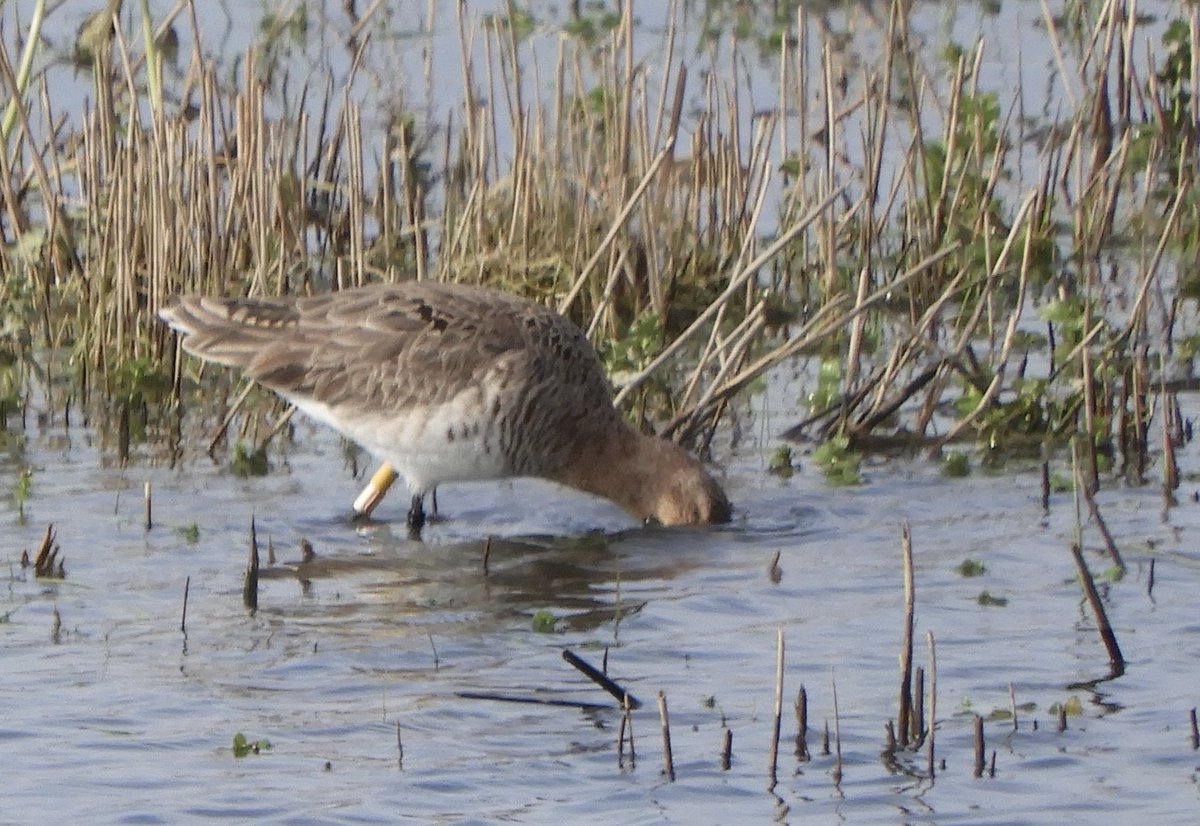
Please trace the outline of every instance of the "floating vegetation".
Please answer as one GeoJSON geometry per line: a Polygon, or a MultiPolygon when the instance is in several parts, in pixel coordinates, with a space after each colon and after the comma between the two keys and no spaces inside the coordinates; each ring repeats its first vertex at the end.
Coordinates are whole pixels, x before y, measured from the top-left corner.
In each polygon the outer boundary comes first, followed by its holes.
{"type": "Polygon", "coordinates": [[[835,485],[858,485],[861,481],[860,469],[862,456],[850,448],[850,438],[844,435],[837,435],[829,438],[812,452],[812,460],[822,471],[827,481],[835,485]]]}
{"type": "Polygon", "coordinates": [[[960,576],[968,578],[980,576],[986,573],[986,567],[982,561],[971,559],[966,559],[956,569],[960,576]]]}
{"type": "Polygon", "coordinates": [[[981,607],[1003,607],[1008,605],[1008,598],[994,595],[985,589],[977,596],[976,601],[981,607]]]}
{"type": "Polygon", "coordinates": [[[1067,716],[1082,716],[1083,712],[1083,704],[1078,695],[1071,695],[1068,699],[1060,703],[1054,703],[1049,707],[1048,712],[1052,714],[1064,714],[1067,716]]]}
{"type": "Polygon", "coordinates": [[[556,617],[549,611],[545,609],[540,609],[532,615],[531,624],[531,628],[534,632],[547,634],[555,632],[557,621],[556,617]]]}
{"type": "Polygon", "coordinates": [[[232,743],[232,752],[236,758],[242,758],[252,754],[257,755],[272,748],[271,744],[267,739],[249,740],[242,732],[238,732],[233,736],[232,743]]]}

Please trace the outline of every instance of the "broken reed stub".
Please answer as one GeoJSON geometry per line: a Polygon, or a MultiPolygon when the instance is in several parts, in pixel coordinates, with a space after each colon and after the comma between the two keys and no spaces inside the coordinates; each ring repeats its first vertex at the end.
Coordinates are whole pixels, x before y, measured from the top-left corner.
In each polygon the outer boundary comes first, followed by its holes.
{"type": "Polygon", "coordinates": [[[260,562],[257,541],[255,520],[252,515],[250,530],[249,556],[243,584],[243,602],[245,607],[253,611],[258,609],[258,589],[260,562]]]}
{"type": "Polygon", "coordinates": [[[384,463],[375,473],[354,502],[353,507],[356,513],[364,517],[369,517],[373,510],[384,497],[398,475],[389,463],[384,463]]]}

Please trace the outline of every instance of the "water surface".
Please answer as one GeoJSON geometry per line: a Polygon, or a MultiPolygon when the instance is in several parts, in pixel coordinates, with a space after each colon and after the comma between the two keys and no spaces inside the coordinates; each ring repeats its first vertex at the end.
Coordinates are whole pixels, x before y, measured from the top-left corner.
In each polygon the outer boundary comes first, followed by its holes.
{"type": "MultiPolygon", "coordinates": [[[[1048,516],[1040,508],[1038,476],[1029,471],[948,481],[922,460],[876,461],[862,487],[831,489],[809,465],[788,481],[766,476],[749,446],[730,461],[725,479],[739,511],[732,525],[710,530],[641,529],[613,506],[537,482],[448,486],[439,495],[446,519],[413,543],[403,526],[404,496],[392,495],[367,527],[345,518],[360,483],[343,470],[337,438],[303,423],[268,477],[242,481],[205,459],[189,458],[176,470],[138,462],[124,470],[109,466],[87,430],[47,425],[4,458],[0,473],[13,479],[17,457],[36,468],[23,525],[10,498],[4,502],[6,584],[0,597],[5,817],[172,823],[182,818],[252,817],[270,822],[469,822],[570,820],[727,822],[731,817],[941,823],[1056,823],[1071,811],[1170,822],[1195,811],[1197,760],[1188,732],[1200,652],[1194,597],[1200,578],[1193,483],[1167,512],[1157,487],[1104,489],[1100,505],[1131,569],[1103,591],[1129,666],[1125,676],[1105,682],[1107,660],[1082,599],[1067,546],[1074,531],[1071,494],[1056,494],[1048,516]],[[937,642],[937,756],[946,763],[931,782],[923,754],[882,760],[885,722],[895,716],[902,600],[900,521],[911,523],[916,566],[918,663],[926,662],[925,633],[937,642]],[[462,691],[610,705],[612,699],[561,660],[566,647],[599,664],[607,647],[609,673],[646,704],[633,715],[637,766],[619,768],[615,749],[619,712],[463,698],[462,691]],[[262,580],[258,612],[242,607],[241,590],[251,516],[278,559],[262,580]],[[48,522],[54,522],[66,561],[65,581],[38,579],[18,566],[21,549],[35,547],[48,522]],[[767,781],[777,628],[786,640],[785,713],[777,786],[767,781]],[[997,776],[973,778],[972,719],[1008,708],[1011,683],[1020,720],[990,719],[985,729],[997,776]],[[791,702],[803,682],[810,697],[810,761],[797,760],[791,702]],[[663,777],[656,692],[668,697],[677,781],[663,777]],[[843,776],[834,782],[834,757],[820,754],[820,728],[834,725],[832,688],[837,688],[843,776]],[[261,754],[235,758],[230,745],[236,732],[272,745],[261,754]],[[1050,706],[1073,697],[1083,705],[1061,734],[1050,706]],[[722,772],[718,758],[724,724],[734,731],[733,766],[722,772]],[[153,484],[155,526],[143,530],[142,482],[153,484]],[[984,563],[984,575],[966,579],[956,569],[967,558],[984,563]],[[553,634],[533,630],[539,610],[557,618],[553,634]],[[179,624],[185,578],[191,578],[186,635],[179,624]],[[319,558],[300,565],[300,537],[312,541],[319,558]],[[777,552],[782,578],[773,583],[768,566],[777,552]],[[495,535],[485,574],[481,547],[495,535]],[[980,605],[984,590],[1008,604],[980,605]]],[[[1084,526],[1089,561],[1097,572],[1107,566],[1094,527],[1084,526]]]]}

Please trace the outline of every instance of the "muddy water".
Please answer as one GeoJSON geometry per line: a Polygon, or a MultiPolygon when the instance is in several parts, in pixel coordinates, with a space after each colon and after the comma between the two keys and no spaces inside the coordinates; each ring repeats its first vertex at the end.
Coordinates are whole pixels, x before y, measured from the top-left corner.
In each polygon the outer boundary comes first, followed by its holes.
{"type": "MultiPolygon", "coordinates": [[[[1123,677],[1105,683],[1106,657],[1080,596],[1067,546],[1074,531],[1071,494],[1057,494],[1045,516],[1032,471],[947,481],[923,461],[875,462],[858,489],[830,489],[807,463],[787,482],[766,476],[754,448],[730,460],[727,483],[739,510],[734,524],[715,530],[641,530],[610,505],[536,483],[446,487],[440,497],[444,520],[417,543],[405,536],[402,495],[386,499],[374,524],[356,527],[345,518],[359,483],[344,472],[337,440],[303,425],[270,476],[246,482],[200,458],[176,470],[140,463],[113,469],[83,429],[32,431],[0,461],[7,486],[21,460],[36,468],[22,525],[10,496],[0,506],[5,581],[0,592],[0,763],[4,768],[2,821],[81,818],[120,823],[244,817],[270,822],[459,822],[812,820],[819,822],[1058,823],[1068,812],[1180,822],[1195,813],[1199,757],[1191,749],[1186,715],[1196,703],[1200,637],[1194,598],[1200,579],[1194,483],[1165,515],[1157,488],[1109,488],[1100,503],[1130,567],[1128,577],[1105,588],[1106,603],[1130,666],[1123,677]],[[899,524],[912,525],[916,572],[918,663],[926,663],[925,634],[937,643],[937,776],[929,780],[923,754],[882,759],[885,722],[894,716],[902,609],[899,524]],[[609,673],[645,704],[633,717],[637,767],[617,766],[618,715],[609,697],[561,659],[568,648],[599,664],[607,647],[609,673]],[[241,582],[251,516],[278,559],[264,574],[257,613],[242,607],[241,582]],[[779,784],[767,790],[777,628],[787,643],[779,784]],[[66,581],[36,579],[18,563],[52,521],[66,560],[66,581]],[[810,697],[811,760],[797,760],[791,702],[802,683],[810,697]],[[676,782],[665,779],[655,697],[662,690],[669,704],[676,782]],[[973,714],[982,714],[996,777],[973,778],[973,714]],[[833,726],[836,683],[843,777],[835,783],[833,755],[821,755],[820,728],[833,726]],[[598,710],[469,698],[464,692],[602,705],[598,710]],[[1082,707],[1060,734],[1051,706],[1075,697],[1082,707]],[[144,531],[141,492],[145,480],[154,486],[154,527],[144,531]],[[271,748],[240,758],[230,748],[238,732],[271,748]],[[724,723],[733,731],[733,766],[718,765],[724,723]],[[955,570],[966,558],[984,563],[983,575],[966,579],[955,570]],[[186,634],[179,630],[185,578],[191,577],[186,634]],[[557,618],[552,634],[533,629],[539,610],[557,618]],[[1018,705],[1018,727],[995,713],[1009,709],[1010,683],[1018,705]],[[300,563],[299,538],[313,542],[318,558],[300,563]],[[481,539],[495,535],[485,574],[481,539]],[[775,583],[767,570],[776,552],[782,577],[775,583]],[[980,605],[983,590],[1007,604],[980,605]]],[[[1084,534],[1093,569],[1106,568],[1093,525],[1084,534]]]]}

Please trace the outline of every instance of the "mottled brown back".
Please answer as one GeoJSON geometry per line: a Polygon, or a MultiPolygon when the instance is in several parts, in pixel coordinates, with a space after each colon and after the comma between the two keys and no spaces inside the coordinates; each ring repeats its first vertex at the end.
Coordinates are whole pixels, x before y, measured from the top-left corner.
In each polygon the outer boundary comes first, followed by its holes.
{"type": "Polygon", "coordinates": [[[610,393],[600,365],[582,331],[550,309],[525,299],[481,287],[423,282],[408,283],[372,286],[309,297],[260,298],[184,297],[161,311],[162,318],[185,335],[183,348],[199,357],[244,370],[249,377],[282,394],[310,398],[335,408],[350,402],[360,409],[395,414],[415,406],[440,405],[502,365],[518,383],[534,375],[570,385],[595,405],[610,404],[610,393]]]}

